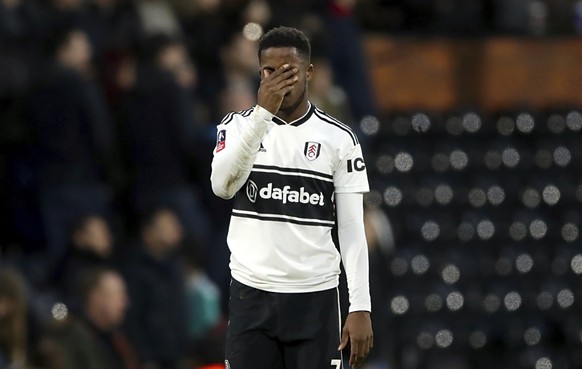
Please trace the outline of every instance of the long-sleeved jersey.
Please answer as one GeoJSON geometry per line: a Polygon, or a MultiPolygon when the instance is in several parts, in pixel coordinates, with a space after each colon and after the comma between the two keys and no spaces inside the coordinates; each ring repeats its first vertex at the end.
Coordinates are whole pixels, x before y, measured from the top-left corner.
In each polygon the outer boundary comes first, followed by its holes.
{"type": "MultiPolygon", "coordinates": [[[[252,287],[273,292],[291,293],[320,291],[338,286],[341,256],[332,239],[332,230],[335,220],[334,197],[344,193],[363,193],[369,190],[366,170],[360,145],[354,132],[347,126],[310,104],[306,115],[288,124],[259,106],[244,111],[228,114],[218,126],[217,139],[212,166],[212,185],[215,193],[222,198],[235,198],[227,240],[231,253],[230,266],[233,278],[252,287]]],[[[369,310],[368,265],[366,244],[362,228],[362,233],[357,242],[351,242],[349,255],[355,255],[357,261],[344,266],[349,281],[351,310],[369,310]]],[[[342,242],[340,237],[340,250],[344,253],[342,242]]]]}

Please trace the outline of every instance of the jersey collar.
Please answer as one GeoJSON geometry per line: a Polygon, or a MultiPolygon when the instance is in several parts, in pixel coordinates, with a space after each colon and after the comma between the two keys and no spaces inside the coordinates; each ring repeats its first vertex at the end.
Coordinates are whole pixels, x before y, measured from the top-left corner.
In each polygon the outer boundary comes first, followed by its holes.
{"type": "Polygon", "coordinates": [[[314,109],[315,111],[315,106],[309,102],[308,101],[309,104],[307,112],[301,117],[293,121],[288,123],[276,116],[272,117],[272,121],[278,125],[298,126],[304,123],[310,118],[313,113],[314,109]]]}

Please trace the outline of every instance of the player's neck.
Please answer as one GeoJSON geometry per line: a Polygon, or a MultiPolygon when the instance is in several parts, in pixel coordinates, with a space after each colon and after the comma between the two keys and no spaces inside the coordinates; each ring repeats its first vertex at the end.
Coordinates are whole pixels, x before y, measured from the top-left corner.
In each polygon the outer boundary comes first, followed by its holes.
{"type": "Polygon", "coordinates": [[[303,100],[297,105],[289,109],[279,110],[276,115],[280,118],[287,123],[291,123],[300,118],[306,114],[309,108],[309,102],[306,98],[305,100],[303,100]]]}

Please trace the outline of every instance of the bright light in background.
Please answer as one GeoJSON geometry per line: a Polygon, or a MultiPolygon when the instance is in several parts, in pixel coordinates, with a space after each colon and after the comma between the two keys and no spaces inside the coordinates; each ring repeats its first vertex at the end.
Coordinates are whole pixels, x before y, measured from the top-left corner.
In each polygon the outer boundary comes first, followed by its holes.
{"type": "Polygon", "coordinates": [[[453,340],[453,334],[450,330],[446,329],[444,329],[438,331],[435,337],[436,343],[438,347],[443,348],[449,347],[452,344],[453,340]]]}
{"type": "Polygon", "coordinates": [[[541,340],[542,336],[541,332],[538,328],[534,327],[531,327],[526,330],[523,337],[526,344],[530,346],[537,345],[541,340]]]}
{"type": "Polygon", "coordinates": [[[412,127],[418,132],[423,133],[428,131],[431,125],[431,123],[430,119],[426,114],[422,113],[418,113],[414,114],[411,120],[412,127]]]}
{"type": "Polygon", "coordinates": [[[560,167],[564,167],[568,166],[572,158],[571,152],[568,148],[563,146],[559,146],[554,150],[553,155],[553,159],[556,164],[560,167]]]}
{"type": "Polygon", "coordinates": [[[570,130],[575,131],[580,131],[582,128],[582,115],[580,112],[576,111],[572,111],[567,114],[566,120],[566,124],[570,130]]]}
{"type": "Polygon", "coordinates": [[[369,135],[373,135],[377,134],[380,128],[380,123],[378,119],[376,117],[372,116],[366,116],[361,120],[360,125],[361,129],[364,134],[369,135]]]}
{"type": "Polygon", "coordinates": [[[406,152],[401,152],[396,155],[395,160],[395,165],[397,170],[401,172],[409,172],[412,168],[414,164],[414,161],[413,156],[406,152]]]}
{"type": "Polygon", "coordinates": [[[65,320],[68,316],[68,309],[66,305],[65,304],[61,302],[57,302],[52,306],[51,313],[52,317],[56,320],[65,320]]]}
{"type": "Polygon", "coordinates": [[[493,206],[497,206],[501,204],[504,201],[505,197],[505,192],[502,187],[498,186],[499,185],[494,185],[489,188],[487,192],[487,198],[489,201],[493,206]]]}
{"type": "Polygon", "coordinates": [[[454,264],[450,264],[446,266],[445,266],[442,271],[441,276],[444,282],[448,284],[453,284],[457,282],[460,278],[460,272],[459,268],[455,265],[454,264]]]}
{"type": "Polygon", "coordinates": [[[481,129],[482,123],[481,118],[475,113],[468,113],[463,116],[462,120],[462,124],[465,130],[466,131],[470,133],[475,133],[481,129]]]}
{"type": "Polygon", "coordinates": [[[445,205],[449,204],[452,200],[454,195],[454,193],[452,189],[449,185],[445,184],[441,184],[435,188],[435,198],[437,202],[441,205],[445,205]]]}
{"type": "Polygon", "coordinates": [[[489,219],[485,219],[480,221],[477,225],[477,234],[479,238],[483,240],[487,240],[493,237],[495,233],[495,227],[494,223],[490,220],[489,219]]]}
{"type": "Polygon", "coordinates": [[[404,296],[397,296],[392,299],[391,304],[391,309],[394,314],[399,315],[406,313],[409,308],[409,303],[408,299],[404,296]]]}
{"type": "Polygon", "coordinates": [[[571,267],[573,272],[578,275],[582,274],[582,254],[578,254],[574,256],[571,261],[571,267]]]}
{"type": "Polygon", "coordinates": [[[456,170],[460,170],[465,169],[468,164],[468,160],[469,162],[468,156],[464,151],[460,150],[455,150],[449,155],[449,159],[452,167],[456,170]]]}
{"type": "Polygon", "coordinates": [[[571,289],[567,288],[560,291],[557,296],[558,305],[563,309],[566,309],[572,306],[574,303],[575,298],[573,293],[571,289]]]}
{"type": "Polygon", "coordinates": [[[535,220],[531,222],[529,229],[531,234],[533,238],[537,240],[541,239],[545,237],[548,229],[547,225],[543,220],[539,219],[535,219],[535,220]]]}
{"type": "Polygon", "coordinates": [[[429,241],[433,241],[437,239],[439,237],[440,233],[440,228],[438,224],[434,221],[431,220],[424,223],[421,228],[421,233],[424,240],[429,241]]]}
{"type": "Polygon", "coordinates": [[[515,168],[518,164],[519,163],[521,158],[519,152],[515,148],[511,147],[506,147],[502,152],[501,158],[504,165],[509,168],[515,168]]]}
{"type": "Polygon", "coordinates": [[[249,40],[252,41],[258,41],[261,37],[263,34],[263,30],[262,26],[256,23],[250,22],[245,25],[243,29],[243,36],[249,40]]]}
{"type": "Polygon", "coordinates": [[[542,357],[536,361],[535,368],[536,369],[552,369],[553,365],[551,360],[550,359],[546,357],[542,357]]]}
{"type": "Polygon", "coordinates": [[[507,294],[504,299],[504,304],[507,310],[510,311],[514,311],[518,310],[521,306],[522,302],[522,298],[520,294],[518,292],[512,291],[507,294]]]}
{"type": "Polygon", "coordinates": [[[543,189],[542,196],[543,200],[549,205],[551,206],[555,205],[559,202],[561,195],[560,190],[554,185],[548,185],[543,189]]]}
{"type": "Polygon", "coordinates": [[[457,311],[461,309],[463,307],[464,303],[464,297],[460,292],[456,291],[454,291],[449,294],[446,299],[447,307],[450,311],[457,311]]]}
{"type": "Polygon", "coordinates": [[[420,275],[421,275],[427,272],[430,267],[430,262],[428,258],[424,255],[420,254],[421,255],[417,255],[412,259],[411,264],[412,269],[415,274],[420,275]]]}
{"type": "Polygon", "coordinates": [[[520,114],[519,114],[516,120],[516,124],[519,131],[523,133],[531,133],[535,125],[534,119],[531,114],[526,113],[522,113],[520,114]]]}
{"type": "Polygon", "coordinates": [[[396,187],[392,186],[389,186],[384,192],[384,196],[383,196],[385,204],[391,207],[395,207],[399,205],[403,199],[403,195],[400,189],[396,187]]]}
{"type": "Polygon", "coordinates": [[[534,265],[534,263],[533,259],[529,254],[525,253],[520,255],[516,258],[515,265],[516,263],[516,268],[520,273],[524,274],[530,272],[534,265]]]}

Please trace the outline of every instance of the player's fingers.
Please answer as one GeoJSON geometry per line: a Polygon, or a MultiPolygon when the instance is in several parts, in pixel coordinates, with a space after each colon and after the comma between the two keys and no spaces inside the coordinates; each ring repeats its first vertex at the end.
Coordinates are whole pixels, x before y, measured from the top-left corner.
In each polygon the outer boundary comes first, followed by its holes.
{"type": "Polygon", "coordinates": [[[289,64],[285,64],[280,67],[272,71],[266,75],[272,79],[278,78],[282,74],[290,70],[290,66],[289,64]]]}
{"type": "Polygon", "coordinates": [[[274,92],[283,92],[285,93],[289,91],[282,91],[285,90],[289,90],[293,88],[298,79],[297,75],[293,77],[282,81],[273,88],[274,92]]]}
{"type": "Polygon", "coordinates": [[[340,344],[338,347],[338,351],[340,351],[344,349],[347,345],[349,337],[349,336],[348,332],[344,329],[342,332],[342,336],[341,339],[340,344]]]}
{"type": "Polygon", "coordinates": [[[287,70],[279,74],[275,75],[275,72],[272,73],[270,80],[272,84],[277,85],[284,81],[294,78],[292,77],[297,74],[298,70],[297,68],[293,68],[288,70],[287,70]]]}
{"type": "Polygon", "coordinates": [[[371,350],[373,343],[371,337],[365,337],[367,338],[351,339],[351,348],[350,365],[355,368],[360,367],[363,365],[368,355],[371,350]]]}

